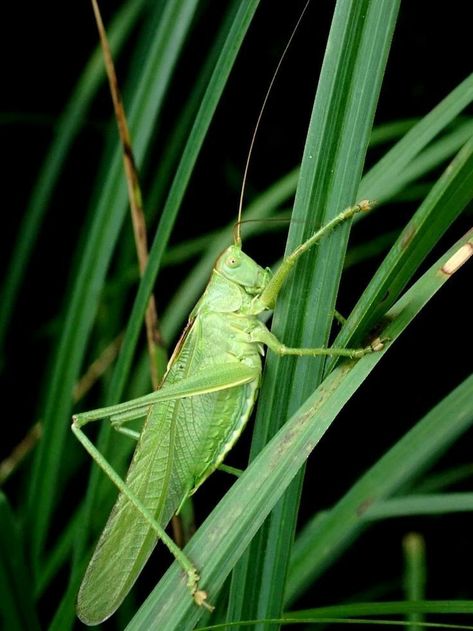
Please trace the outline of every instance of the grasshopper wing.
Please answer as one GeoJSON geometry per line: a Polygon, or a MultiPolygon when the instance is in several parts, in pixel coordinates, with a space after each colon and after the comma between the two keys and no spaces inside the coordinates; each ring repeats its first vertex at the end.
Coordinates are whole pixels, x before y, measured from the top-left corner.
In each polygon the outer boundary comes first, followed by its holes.
{"type": "MultiPolygon", "coordinates": [[[[226,450],[227,439],[216,430],[221,418],[233,418],[228,427],[228,434],[232,435],[248,418],[258,386],[258,379],[249,383],[214,392],[159,403],[151,406],[137,445],[126,479],[127,486],[164,528],[182,502],[202,480],[202,470],[208,472],[205,477],[218,466],[226,450]]],[[[98,624],[110,616],[119,606],[133,585],[157,542],[156,534],[149,524],[124,495],[120,494],[108,520],[86,572],[78,595],[77,614],[85,624],[98,624]]],[[[175,384],[186,376],[215,363],[215,359],[201,348],[201,334],[198,316],[184,333],[171,359],[162,385],[175,384]]]]}

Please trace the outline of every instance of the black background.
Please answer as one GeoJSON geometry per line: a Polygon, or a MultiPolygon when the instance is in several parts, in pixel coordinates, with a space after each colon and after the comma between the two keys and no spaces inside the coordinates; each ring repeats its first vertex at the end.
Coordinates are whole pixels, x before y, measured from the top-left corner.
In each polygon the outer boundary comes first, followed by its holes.
{"type": "MultiPolygon", "coordinates": [[[[471,341],[457,334],[470,320],[471,269],[467,265],[442,291],[386,357],[382,371],[376,372],[353,400],[349,414],[342,413],[309,462],[303,518],[319,507],[330,506],[372,462],[470,371],[471,341]],[[391,382],[402,384],[393,398],[391,382]]],[[[9,3],[3,7],[1,24],[2,98],[3,123],[0,127],[2,155],[3,205],[1,264],[6,269],[22,215],[57,120],[89,54],[98,39],[89,2],[66,3],[9,3]]],[[[77,233],[81,229],[100,156],[100,144],[111,114],[111,105],[105,89],[80,133],[43,226],[8,339],[7,353],[3,360],[3,402],[7,411],[0,452],[6,454],[39,415],[38,392],[47,379],[52,332],[62,325],[58,319],[77,233]]],[[[173,240],[193,235],[197,207],[199,232],[225,224],[236,214],[238,188],[252,130],[273,71],[303,4],[266,1],[262,3],[214,121],[173,240]]],[[[450,1],[447,5],[418,1],[402,4],[375,122],[423,116],[471,72],[471,22],[468,3],[450,1]]],[[[411,528],[427,536],[430,598],[472,597],[470,586],[465,586],[462,575],[471,564],[471,515],[459,515],[432,519],[395,520],[375,527],[370,537],[362,538],[334,571],[328,573],[317,586],[316,602],[325,602],[353,594],[353,576],[358,577],[357,589],[398,576],[401,566],[400,540],[411,528]]],[[[313,1],[274,88],[262,123],[249,176],[248,197],[297,164],[301,155],[313,97],[334,3],[313,1]],[[311,82],[307,80],[307,51],[314,60],[311,82]]],[[[157,147],[166,136],[166,120],[185,98],[187,83],[205,50],[204,43],[217,26],[225,8],[224,1],[202,3],[209,18],[200,21],[181,62],[156,141],[157,147]]],[[[372,261],[350,271],[343,281],[340,310],[347,312],[377,263],[372,261]]],[[[249,252],[267,266],[283,248],[283,234],[253,244],[249,252]]],[[[415,204],[388,205],[381,221],[389,228],[402,224],[416,208],[415,204]]],[[[472,460],[467,437],[442,464],[472,460]]],[[[208,490],[197,495],[203,505],[225,486],[226,480],[208,480],[208,490]]],[[[470,225],[467,215],[453,226],[444,245],[452,244],[470,225]]],[[[162,278],[160,290],[166,294],[174,286],[175,277],[162,278]]],[[[245,462],[245,439],[235,454],[235,464],[245,462]]],[[[102,3],[105,20],[113,13],[116,3],[102,3]]],[[[119,71],[127,72],[126,53],[118,62],[119,71]]],[[[358,226],[352,235],[355,242],[365,237],[358,226]]],[[[375,151],[368,156],[368,165],[380,154],[375,151]]]]}

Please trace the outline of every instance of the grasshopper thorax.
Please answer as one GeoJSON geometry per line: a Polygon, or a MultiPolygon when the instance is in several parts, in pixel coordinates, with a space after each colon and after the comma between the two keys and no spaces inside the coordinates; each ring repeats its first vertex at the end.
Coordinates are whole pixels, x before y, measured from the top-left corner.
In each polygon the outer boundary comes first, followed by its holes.
{"type": "Polygon", "coordinates": [[[260,266],[250,257],[244,253],[239,245],[233,244],[224,251],[217,260],[214,269],[227,279],[243,287],[248,294],[253,295],[257,295],[262,292],[271,277],[271,271],[260,266]]]}

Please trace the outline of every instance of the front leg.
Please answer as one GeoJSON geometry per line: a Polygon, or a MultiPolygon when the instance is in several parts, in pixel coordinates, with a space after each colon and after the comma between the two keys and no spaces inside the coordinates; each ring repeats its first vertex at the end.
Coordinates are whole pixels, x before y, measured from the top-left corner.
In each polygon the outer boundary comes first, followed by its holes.
{"type": "Polygon", "coordinates": [[[285,257],[280,266],[272,277],[260,296],[258,297],[259,313],[265,310],[274,308],[279,293],[287,277],[290,273],[297,260],[306,252],[323,239],[333,230],[341,224],[349,220],[355,215],[361,212],[367,212],[374,206],[374,202],[363,200],[357,204],[347,208],[336,216],[326,224],[321,227],[310,237],[296,248],[292,253],[285,257]]]}

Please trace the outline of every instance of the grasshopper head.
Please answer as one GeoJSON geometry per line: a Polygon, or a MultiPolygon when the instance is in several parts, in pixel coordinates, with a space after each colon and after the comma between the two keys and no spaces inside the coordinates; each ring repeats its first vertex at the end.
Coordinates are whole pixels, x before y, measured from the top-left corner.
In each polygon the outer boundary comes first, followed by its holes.
{"type": "Polygon", "coordinates": [[[255,295],[259,294],[267,284],[271,276],[271,271],[267,268],[265,269],[260,266],[250,257],[241,250],[240,246],[235,244],[228,247],[218,258],[215,266],[215,270],[231,281],[243,287],[248,294],[255,295]]]}

